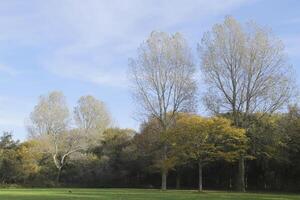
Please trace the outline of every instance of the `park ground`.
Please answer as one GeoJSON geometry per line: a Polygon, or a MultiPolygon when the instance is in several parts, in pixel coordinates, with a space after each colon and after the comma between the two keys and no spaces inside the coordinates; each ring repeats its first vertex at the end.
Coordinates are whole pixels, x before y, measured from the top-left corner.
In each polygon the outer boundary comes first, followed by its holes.
{"type": "Polygon", "coordinates": [[[201,193],[196,191],[180,190],[170,190],[166,191],[154,190],[132,189],[0,189],[0,199],[3,200],[224,200],[222,199],[231,200],[296,200],[300,200],[300,194],[290,194],[268,193],[238,193],[232,192],[210,191],[205,191],[201,193]]]}

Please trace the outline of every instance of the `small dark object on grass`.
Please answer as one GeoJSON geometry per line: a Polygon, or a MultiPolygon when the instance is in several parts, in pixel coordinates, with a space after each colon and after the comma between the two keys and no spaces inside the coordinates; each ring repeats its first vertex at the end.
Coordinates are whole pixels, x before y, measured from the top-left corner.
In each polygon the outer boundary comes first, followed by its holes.
{"type": "Polygon", "coordinates": [[[67,192],[72,193],[72,191],[70,190],[67,192]]]}

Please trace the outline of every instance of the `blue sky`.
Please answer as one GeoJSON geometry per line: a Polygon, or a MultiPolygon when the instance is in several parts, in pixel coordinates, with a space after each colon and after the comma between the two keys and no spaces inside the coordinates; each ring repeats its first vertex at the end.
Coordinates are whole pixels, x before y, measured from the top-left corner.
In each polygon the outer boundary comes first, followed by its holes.
{"type": "MultiPolygon", "coordinates": [[[[154,30],[170,32],[182,32],[192,48],[196,50],[196,45],[201,39],[203,32],[210,30],[213,24],[221,22],[226,15],[231,15],[243,22],[253,20],[262,25],[272,28],[275,35],[282,39],[286,46],[286,51],[290,62],[300,74],[300,1],[296,0],[196,0],[142,0],[43,0],[0,0],[0,131],[13,131],[16,138],[21,139],[26,138],[27,133],[24,125],[39,96],[54,90],[62,91],[66,96],[71,110],[80,96],[90,94],[100,99],[106,103],[117,125],[121,127],[129,127],[137,129],[139,122],[134,120],[133,116],[135,107],[131,99],[126,76],[128,58],[134,57],[139,44],[148,37],[149,33],[154,30]]],[[[199,62],[195,55],[195,63],[199,62]]]]}

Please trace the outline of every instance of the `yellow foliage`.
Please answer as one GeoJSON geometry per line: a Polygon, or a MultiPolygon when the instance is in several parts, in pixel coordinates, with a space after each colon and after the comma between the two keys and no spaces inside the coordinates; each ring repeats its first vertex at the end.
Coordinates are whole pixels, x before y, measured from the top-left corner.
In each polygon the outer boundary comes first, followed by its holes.
{"type": "Polygon", "coordinates": [[[223,159],[229,161],[233,161],[241,155],[245,153],[246,143],[247,143],[244,129],[237,128],[232,126],[232,122],[225,118],[218,117],[206,118],[195,115],[189,114],[180,114],[177,119],[174,128],[170,129],[168,133],[168,139],[169,141],[179,154],[184,154],[188,159],[192,159],[196,161],[208,162],[214,160],[219,159],[223,159]]]}

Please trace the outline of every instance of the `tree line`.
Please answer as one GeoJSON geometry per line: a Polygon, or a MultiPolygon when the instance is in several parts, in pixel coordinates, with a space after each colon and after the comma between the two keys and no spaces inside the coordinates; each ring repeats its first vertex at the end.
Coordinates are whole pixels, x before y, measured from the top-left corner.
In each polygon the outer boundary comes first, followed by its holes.
{"type": "Polygon", "coordinates": [[[137,106],[136,114],[141,120],[140,131],[115,127],[104,103],[91,96],[84,96],[79,99],[71,114],[64,96],[61,92],[53,92],[41,97],[30,115],[28,125],[28,140],[21,143],[12,139],[11,133],[4,133],[0,142],[0,176],[3,184],[18,184],[32,186],[55,186],[59,185],[93,187],[161,187],[164,191],[168,187],[179,188],[198,188],[201,192],[203,187],[217,189],[236,189],[243,192],[247,189],[264,190],[300,190],[300,110],[293,100],[297,93],[293,75],[293,68],[287,62],[283,43],[268,29],[251,22],[243,25],[231,17],[226,17],[222,23],[214,25],[211,31],[205,32],[197,49],[201,62],[199,75],[191,49],[186,40],[180,33],[170,34],[162,32],[152,32],[147,40],[142,43],[138,49],[136,57],[130,59],[128,72],[133,99],[137,106]],[[210,115],[200,116],[197,112],[200,103],[209,111],[210,115]]]}

